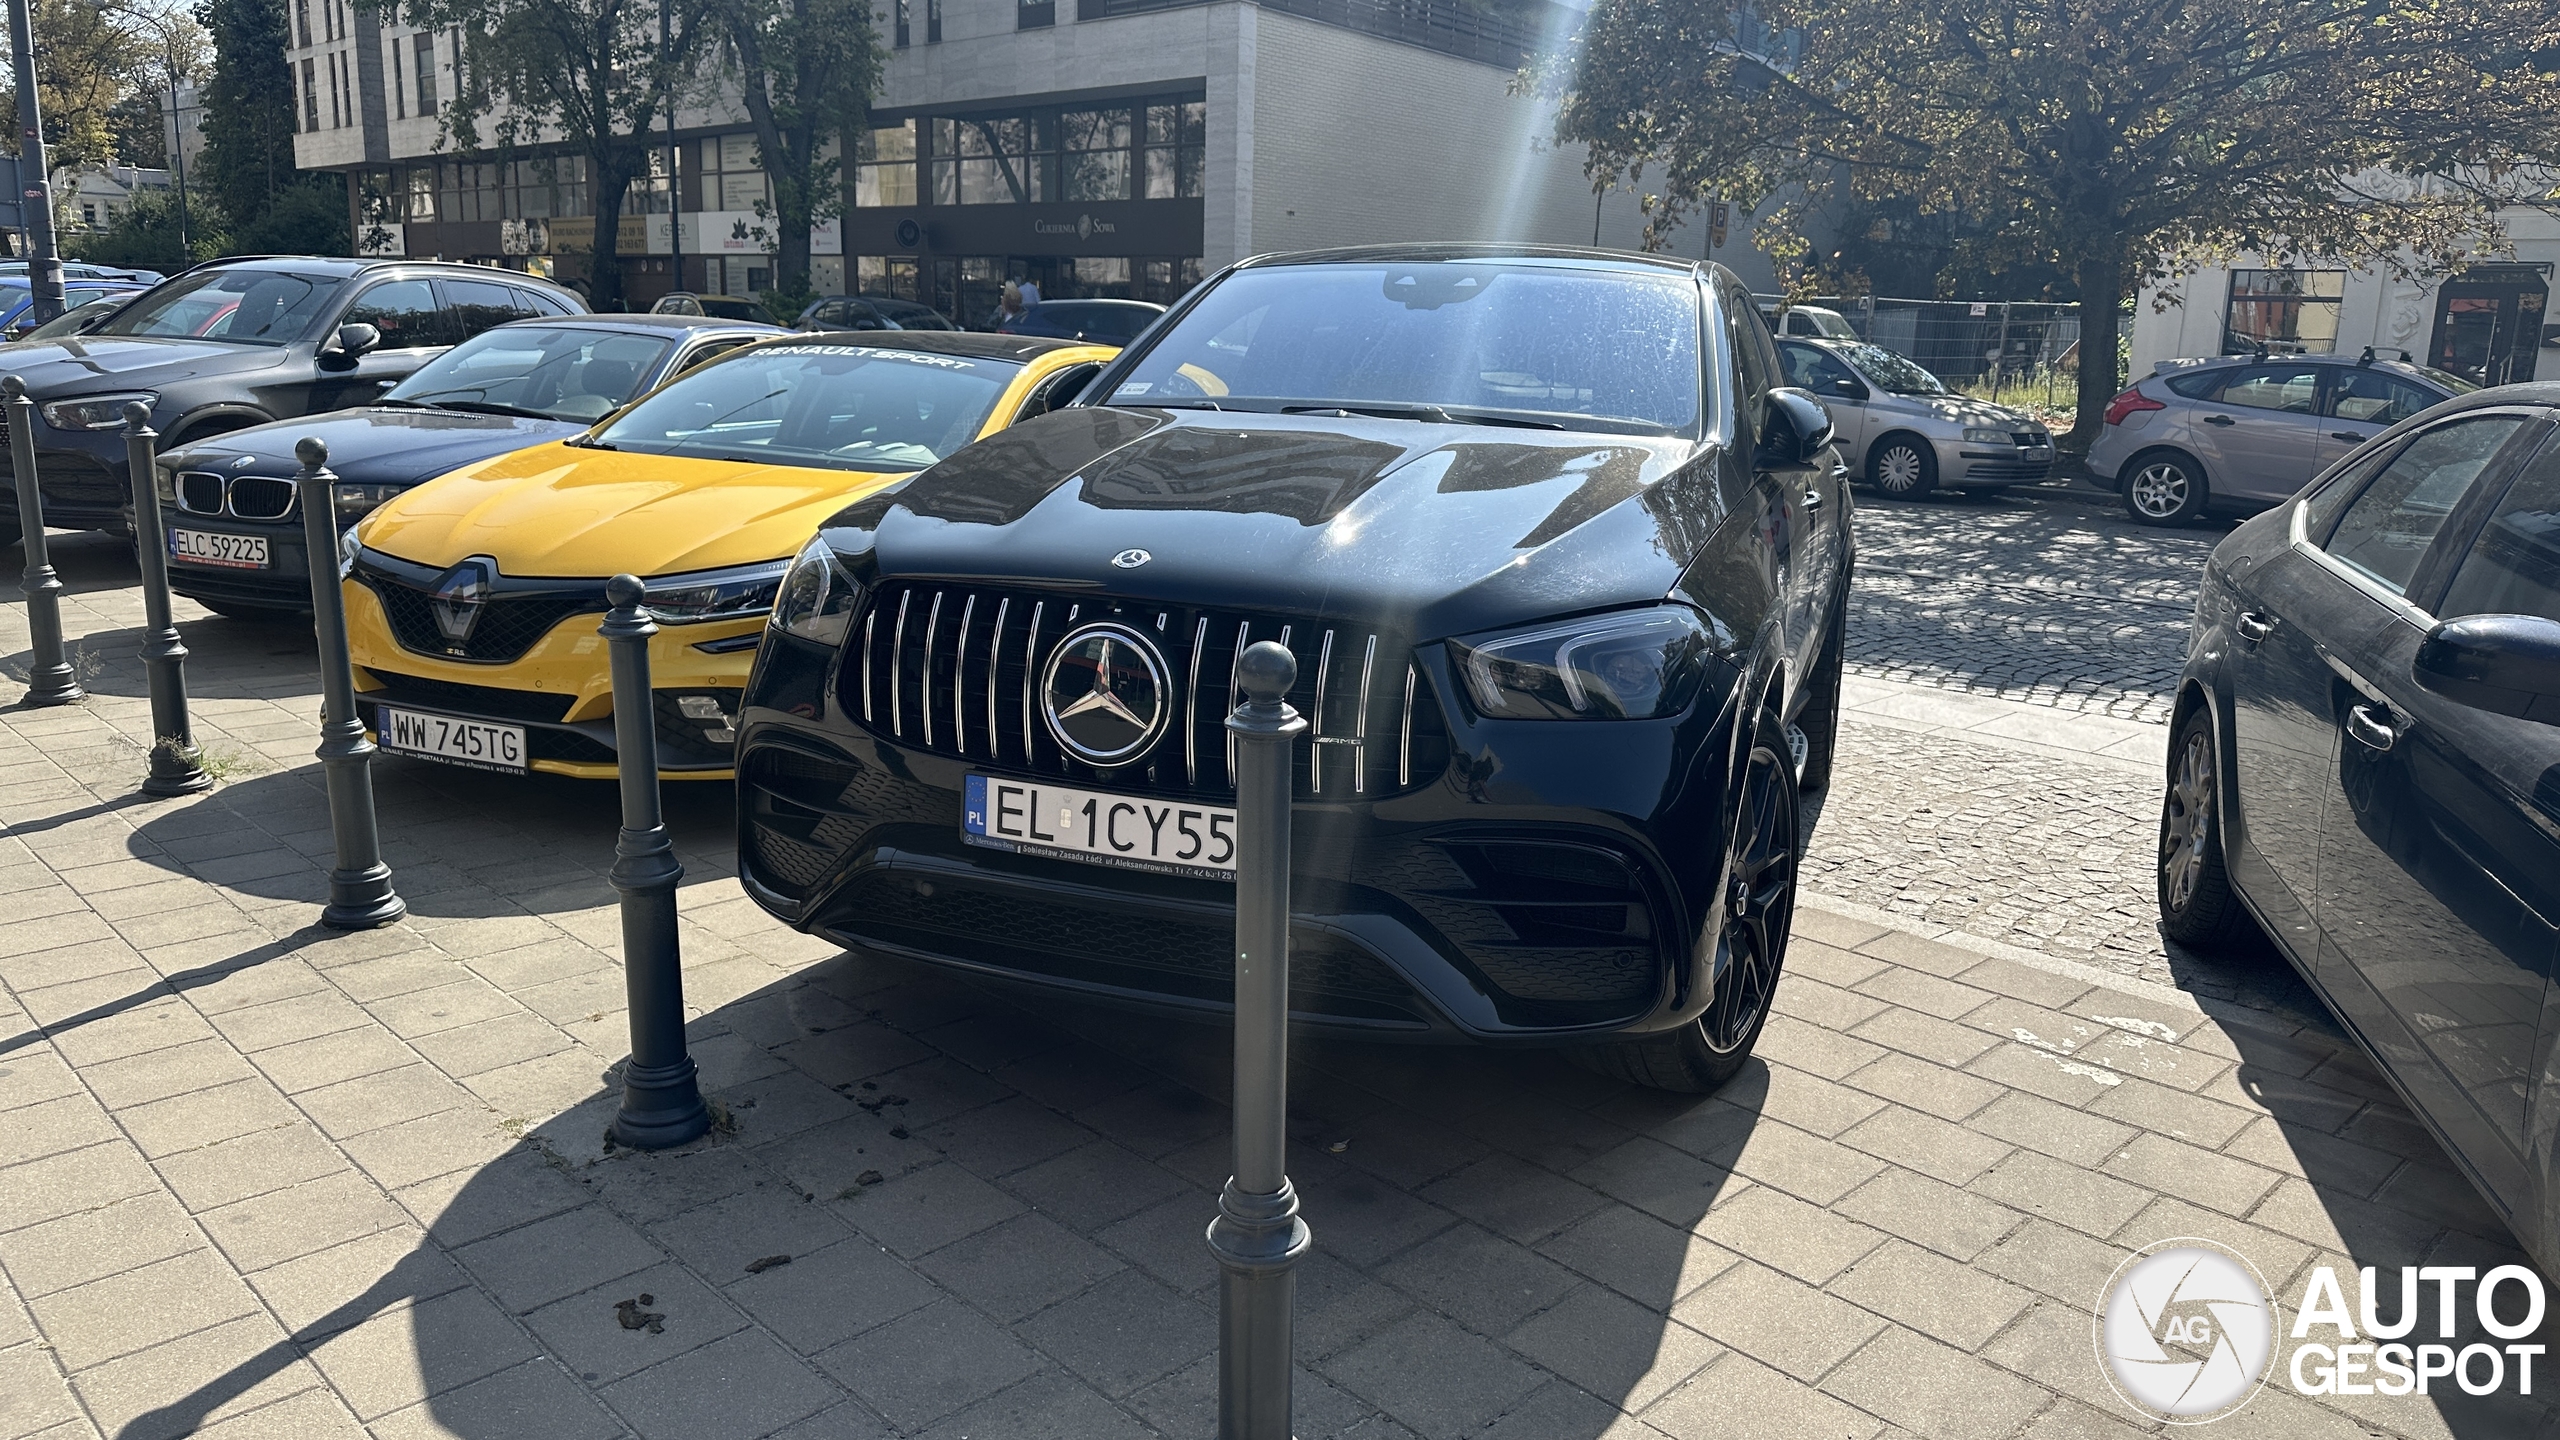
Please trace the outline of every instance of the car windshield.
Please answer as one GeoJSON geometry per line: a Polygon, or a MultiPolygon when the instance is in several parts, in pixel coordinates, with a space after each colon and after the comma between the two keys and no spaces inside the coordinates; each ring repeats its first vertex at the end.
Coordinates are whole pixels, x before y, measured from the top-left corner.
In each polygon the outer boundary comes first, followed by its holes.
{"type": "Polygon", "coordinates": [[[1529,263],[1456,261],[1406,264],[1330,264],[1247,269],[1229,276],[1155,339],[1110,395],[1108,403],[1270,411],[1342,410],[1416,418],[1652,434],[1695,433],[1701,419],[1698,288],[1687,276],[1529,263]]]}
{"type": "Polygon", "coordinates": [[[1835,352],[1847,360],[1873,383],[1888,391],[1900,394],[1933,395],[1951,393],[1938,377],[1909,358],[1875,345],[1863,343],[1851,344],[1843,343],[1833,347],[1835,352]]]}
{"type": "Polygon", "coordinates": [[[647,398],[587,443],[644,453],[880,472],[912,471],[930,465],[972,441],[1019,368],[1010,362],[849,344],[781,345],[744,352],[688,374],[647,398]]]}
{"type": "Polygon", "coordinates": [[[652,336],[569,326],[512,325],[486,331],[429,362],[385,396],[386,401],[586,422],[597,421],[630,401],[670,348],[670,341],[652,336]]]}
{"type": "Polygon", "coordinates": [[[304,335],[344,282],[338,278],[257,269],[211,271],[170,282],[153,290],[92,333],[108,336],[182,336],[279,347],[304,335]]]}

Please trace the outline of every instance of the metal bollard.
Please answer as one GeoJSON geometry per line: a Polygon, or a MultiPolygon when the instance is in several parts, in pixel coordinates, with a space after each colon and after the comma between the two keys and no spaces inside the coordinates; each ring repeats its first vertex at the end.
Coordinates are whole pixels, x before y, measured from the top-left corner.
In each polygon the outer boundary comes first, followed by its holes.
{"type": "Polygon", "coordinates": [[[632,1049],[612,1136],[618,1144],[646,1150],[680,1145],[705,1133],[711,1122],[686,1045],[676,894],[683,873],[662,820],[648,644],[658,629],[644,607],[645,583],[624,573],[605,586],[610,609],[598,632],[610,646],[616,744],[622,815],[611,882],[619,892],[632,1049]]]}
{"type": "Polygon", "coordinates": [[[163,518],[156,496],[155,433],[148,426],[149,408],[138,401],[126,405],[128,463],[134,497],[137,543],[146,613],[146,635],[142,649],[153,721],[154,741],[141,791],[150,796],[177,796],[203,790],[213,785],[193,738],[184,678],[186,649],[173,623],[163,518]]]}
{"type": "Polygon", "coordinates": [[[1296,677],[1296,661],[1286,647],[1267,641],[1251,645],[1237,661],[1236,682],[1248,697],[1224,722],[1238,747],[1234,1084],[1234,1174],[1220,1196],[1220,1213],[1208,1228],[1207,1241],[1221,1267],[1219,1440],[1290,1440],[1293,1422],[1293,1269],[1312,1243],[1285,1170],[1292,752],[1308,725],[1284,700],[1296,677]]]}
{"type": "Polygon", "coordinates": [[[374,928],[393,923],[406,913],[406,904],[393,890],[390,868],[382,859],[369,766],[376,749],[357,714],[338,559],[340,540],[334,501],[336,477],[326,469],[327,445],[317,437],[306,437],[295,444],[303,467],[297,478],[311,586],[314,624],[324,691],[321,742],[316,752],[324,767],[334,835],[336,865],[330,875],[330,897],[320,917],[326,927],[345,930],[374,928]]]}
{"type": "Polygon", "coordinates": [[[59,596],[63,588],[49,560],[33,443],[34,403],[26,398],[23,378],[13,374],[0,379],[0,392],[5,394],[6,418],[25,564],[20,588],[26,597],[31,644],[29,687],[24,703],[35,707],[77,703],[87,698],[64,654],[59,596]]]}

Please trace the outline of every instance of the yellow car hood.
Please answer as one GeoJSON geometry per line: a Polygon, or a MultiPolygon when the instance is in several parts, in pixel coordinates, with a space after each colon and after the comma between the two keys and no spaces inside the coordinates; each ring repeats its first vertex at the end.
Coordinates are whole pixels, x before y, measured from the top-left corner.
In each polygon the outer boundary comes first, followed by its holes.
{"type": "Polygon", "coordinates": [[[358,527],[358,538],[368,547],[411,562],[443,567],[477,554],[491,556],[505,575],[543,577],[661,576],[790,557],[836,509],[908,476],[597,451],[554,442],[481,461],[411,490],[375,510],[358,527]]]}

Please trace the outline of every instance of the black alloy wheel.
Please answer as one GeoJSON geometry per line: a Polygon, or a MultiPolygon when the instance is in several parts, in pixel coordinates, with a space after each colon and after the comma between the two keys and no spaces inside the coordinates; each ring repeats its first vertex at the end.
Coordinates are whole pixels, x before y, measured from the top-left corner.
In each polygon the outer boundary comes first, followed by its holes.
{"type": "Polygon", "coordinates": [[[2180,725],[2170,749],[2155,871],[2162,933],[2170,939],[2198,950],[2210,951],[2228,947],[2254,924],[2229,882],[2222,841],[2218,751],[2209,708],[2197,706],[2180,725]]]}
{"type": "Polygon", "coordinates": [[[1870,483],[1887,495],[1895,498],[1914,499],[1926,494],[1936,486],[1938,467],[1934,447],[1911,434],[1901,433],[1886,437],[1870,452],[1868,466],[1870,483]]]}
{"type": "Polygon", "coordinates": [[[1712,997],[1701,1018],[1665,1033],[1591,1046],[1575,1052],[1589,1066],[1631,1084],[1680,1093],[1711,1093],[1741,1070],[1767,1018],[1782,971],[1795,907],[1800,849],[1800,818],[1794,766],[1774,717],[1768,717],[1755,736],[1728,845],[1725,916],[1718,936],[1712,997]]]}

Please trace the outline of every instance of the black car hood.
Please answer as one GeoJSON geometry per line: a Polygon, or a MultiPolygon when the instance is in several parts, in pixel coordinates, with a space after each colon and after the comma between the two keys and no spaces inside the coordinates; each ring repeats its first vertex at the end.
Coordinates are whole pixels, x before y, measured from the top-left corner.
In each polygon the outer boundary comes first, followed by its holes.
{"type": "Polygon", "coordinates": [[[30,397],[43,400],[107,391],[147,389],[174,382],[267,369],[280,363],[288,353],[281,347],[217,342],[178,337],[89,336],[37,342],[14,342],[0,347],[0,368],[24,378],[30,397]]]}
{"type": "Polygon", "coordinates": [[[294,447],[304,437],[317,437],[329,446],[328,468],[343,481],[397,485],[418,483],[482,459],[579,434],[588,427],[576,422],[399,407],[382,406],[350,409],[228,432],[190,447],[171,459],[187,468],[289,475],[301,468],[294,447]],[[245,456],[250,464],[235,466],[245,456]]]}
{"type": "Polygon", "coordinates": [[[1019,424],[836,516],[828,528],[840,548],[865,551],[882,577],[1006,577],[1037,585],[1257,610],[1378,617],[1425,639],[1548,615],[1662,598],[1724,516],[1712,447],[1688,440],[1378,419],[1080,407],[1019,424]],[[1150,558],[1129,568],[1113,561],[1135,549],[1150,558]]]}

